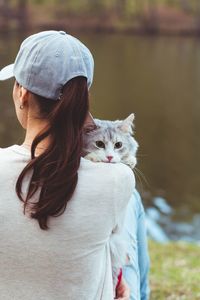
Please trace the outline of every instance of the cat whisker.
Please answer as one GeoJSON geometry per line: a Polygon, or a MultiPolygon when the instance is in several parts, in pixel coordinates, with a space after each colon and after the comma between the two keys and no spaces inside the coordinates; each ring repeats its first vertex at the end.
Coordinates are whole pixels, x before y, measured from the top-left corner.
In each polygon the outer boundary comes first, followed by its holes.
{"type": "Polygon", "coordinates": [[[144,174],[143,174],[141,170],[139,170],[136,166],[134,169],[138,177],[140,176],[146,184],[149,188],[150,186],[150,185],[144,174]]]}
{"type": "Polygon", "coordinates": [[[139,173],[138,173],[136,169],[133,169],[133,171],[135,175],[135,177],[138,179],[139,183],[140,187],[141,185],[141,190],[143,188],[143,184],[139,173]]]}
{"type": "Polygon", "coordinates": [[[145,154],[137,154],[137,157],[147,157],[149,155],[145,154]]]}

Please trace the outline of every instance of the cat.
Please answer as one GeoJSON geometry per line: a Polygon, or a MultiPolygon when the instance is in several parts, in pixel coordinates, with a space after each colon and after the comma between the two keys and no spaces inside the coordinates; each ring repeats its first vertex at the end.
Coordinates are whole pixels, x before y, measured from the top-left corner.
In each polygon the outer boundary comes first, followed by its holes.
{"type": "Polygon", "coordinates": [[[88,159],[94,162],[119,163],[119,162],[123,163],[127,165],[133,170],[137,162],[136,154],[139,146],[137,142],[133,136],[133,122],[135,117],[133,113],[123,120],[110,121],[95,119],[94,120],[96,126],[92,129],[88,127],[84,128],[83,139],[83,154],[84,158],[88,159]]]}
{"type": "MultiPolygon", "coordinates": [[[[83,137],[83,154],[84,158],[88,159],[94,162],[115,163],[124,163],[133,170],[137,162],[136,154],[139,146],[138,143],[133,136],[133,129],[134,125],[133,122],[135,117],[133,113],[123,120],[110,121],[104,120],[94,119],[95,125],[91,125],[84,128],[83,137]]],[[[127,260],[127,253],[128,246],[124,240],[123,242],[123,237],[119,231],[118,233],[118,227],[117,225],[110,239],[110,249],[112,266],[113,280],[114,293],[115,293],[118,280],[119,270],[126,264],[127,260]]]]}

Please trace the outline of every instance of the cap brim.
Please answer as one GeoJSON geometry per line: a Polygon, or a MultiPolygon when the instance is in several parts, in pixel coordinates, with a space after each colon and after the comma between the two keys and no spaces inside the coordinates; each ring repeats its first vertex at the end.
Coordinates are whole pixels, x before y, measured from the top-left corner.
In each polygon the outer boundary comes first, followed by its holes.
{"type": "Polygon", "coordinates": [[[3,68],[0,72],[0,79],[1,81],[6,80],[10,78],[14,77],[13,71],[14,67],[14,64],[11,64],[3,68]]]}

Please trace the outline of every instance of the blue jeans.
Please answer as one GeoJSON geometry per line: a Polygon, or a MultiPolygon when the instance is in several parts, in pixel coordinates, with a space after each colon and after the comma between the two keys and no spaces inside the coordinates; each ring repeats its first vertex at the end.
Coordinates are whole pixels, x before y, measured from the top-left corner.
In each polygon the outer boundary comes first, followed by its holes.
{"type": "Polygon", "coordinates": [[[145,300],[149,299],[149,295],[150,293],[148,277],[150,263],[148,251],[146,230],[145,223],[145,214],[144,210],[139,193],[135,190],[129,202],[126,213],[123,234],[125,238],[128,242],[129,248],[128,250],[129,262],[123,269],[123,275],[130,288],[131,292],[130,300],[145,300]]]}

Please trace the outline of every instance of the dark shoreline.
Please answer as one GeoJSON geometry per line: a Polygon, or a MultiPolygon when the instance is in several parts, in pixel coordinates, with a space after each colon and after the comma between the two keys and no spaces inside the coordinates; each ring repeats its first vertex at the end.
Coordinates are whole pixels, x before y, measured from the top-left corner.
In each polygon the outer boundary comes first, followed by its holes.
{"type": "Polygon", "coordinates": [[[4,35],[8,35],[9,33],[16,32],[20,33],[21,32],[30,32],[35,31],[33,32],[52,29],[57,30],[61,30],[65,29],[65,31],[73,33],[78,33],[107,34],[120,34],[140,36],[161,36],[178,37],[176,36],[183,37],[195,37],[200,38],[200,29],[190,30],[175,30],[149,29],[129,27],[124,28],[120,28],[113,26],[106,26],[106,27],[95,25],[97,26],[69,26],[68,22],[63,22],[59,23],[55,22],[49,22],[51,23],[42,24],[28,25],[23,29],[15,27],[10,27],[2,28],[0,23],[0,34],[4,35]]]}

